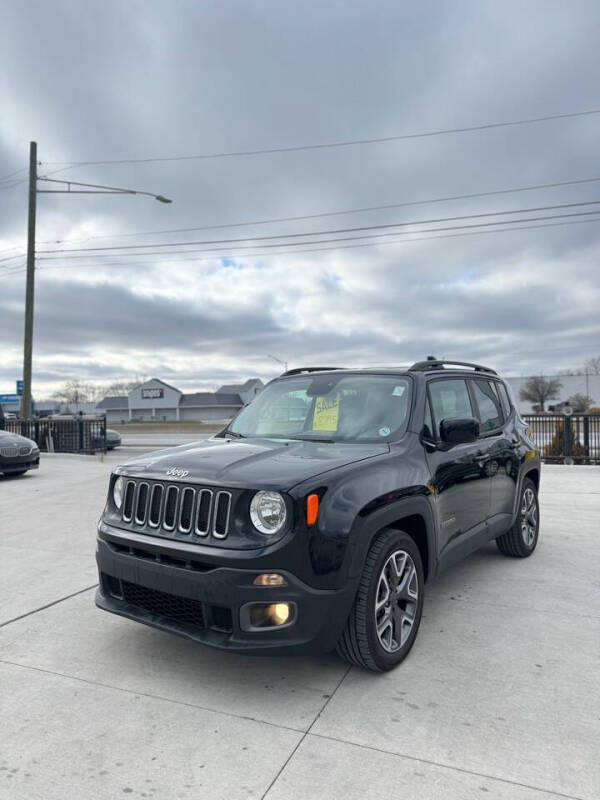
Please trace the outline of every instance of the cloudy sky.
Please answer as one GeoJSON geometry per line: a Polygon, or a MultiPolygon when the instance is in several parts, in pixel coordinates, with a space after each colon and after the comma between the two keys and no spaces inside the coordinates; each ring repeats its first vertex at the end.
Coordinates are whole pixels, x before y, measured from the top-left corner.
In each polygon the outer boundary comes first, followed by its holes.
{"type": "Polygon", "coordinates": [[[0,388],[10,392],[21,372],[29,140],[38,141],[39,175],[159,192],[175,201],[165,206],[148,197],[50,194],[38,197],[34,396],[41,398],[69,378],[110,382],[142,375],[160,377],[188,391],[250,376],[273,377],[279,369],[268,353],[294,366],[305,364],[403,364],[430,355],[487,362],[510,376],[577,368],[600,351],[600,217],[588,214],[600,208],[598,149],[600,114],[506,127],[342,147],[197,159],[153,160],[381,138],[600,109],[600,4],[592,2],[388,2],[252,0],[222,2],[131,0],[4,0],[0,32],[0,388]],[[585,180],[565,186],[442,201],[446,197],[585,180]],[[518,213],[447,222],[422,222],[501,211],[518,213]],[[333,234],[327,232],[404,222],[410,226],[333,234]],[[447,231],[455,227],[504,220],[507,224],[447,231]],[[127,161],[119,164],[75,164],[90,161],[127,161]],[[337,213],[386,205],[394,208],[337,213]],[[522,211],[578,203],[590,205],[522,211]]]}

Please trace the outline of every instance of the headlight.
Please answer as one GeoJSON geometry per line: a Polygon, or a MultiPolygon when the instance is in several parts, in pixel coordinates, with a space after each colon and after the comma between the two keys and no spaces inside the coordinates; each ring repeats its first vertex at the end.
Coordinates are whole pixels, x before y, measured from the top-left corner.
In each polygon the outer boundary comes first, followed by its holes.
{"type": "Polygon", "coordinates": [[[266,491],[259,491],[253,496],[250,506],[250,515],[252,522],[258,531],[264,534],[274,534],[281,530],[286,521],[286,507],[284,499],[278,492],[266,491]]]}
{"type": "Polygon", "coordinates": [[[118,477],[114,484],[113,489],[113,500],[117,509],[121,509],[123,501],[125,486],[125,482],[122,477],[118,477]]]}

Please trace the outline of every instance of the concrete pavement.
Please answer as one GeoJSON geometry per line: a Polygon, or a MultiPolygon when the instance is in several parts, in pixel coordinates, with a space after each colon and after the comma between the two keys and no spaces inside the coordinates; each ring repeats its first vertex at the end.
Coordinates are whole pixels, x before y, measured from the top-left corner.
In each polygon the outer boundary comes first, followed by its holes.
{"type": "Polygon", "coordinates": [[[349,667],[332,655],[309,658],[252,657],[221,653],[96,610],[93,604],[95,524],[103,506],[109,470],[128,455],[118,449],[103,461],[82,457],[43,457],[40,471],[18,479],[0,479],[0,706],[0,798],[53,800],[126,797],[173,798],[363,799],[388,797],[425,800],[596,798],[600,795],[598,755],[600,748],[600,586],[599,577],[600,467],[544,467],[542,484],[542,528],[537,553],[523,561],[503,558],[491,544],[429,585],[421,631],[411,655],[398,670],[379,677],[349,667]]]}

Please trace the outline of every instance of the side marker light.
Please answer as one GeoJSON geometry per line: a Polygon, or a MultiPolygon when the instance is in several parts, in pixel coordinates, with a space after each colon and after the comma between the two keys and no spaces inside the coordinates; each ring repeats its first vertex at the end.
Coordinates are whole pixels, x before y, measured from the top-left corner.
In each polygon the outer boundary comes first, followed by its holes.
{"type": "Polygon", "coordinates": [[[319,507],[319,498],[317,494],[311,494],[307,497],[306,506],[306,515],[307,525],[311,526],[315,524],[317,519],[319,507]]]}

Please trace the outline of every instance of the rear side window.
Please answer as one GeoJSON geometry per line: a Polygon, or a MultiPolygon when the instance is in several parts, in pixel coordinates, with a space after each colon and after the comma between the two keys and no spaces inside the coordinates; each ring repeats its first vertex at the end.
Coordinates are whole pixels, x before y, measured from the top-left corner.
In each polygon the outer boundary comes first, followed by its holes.
{"type": "Polygon", "coordinates": [[[445,419],[452,419],[473,417],[474,415],[465,379],[443,379],[431,381],[429,385],[429,391],[436,437],[439,437],[440,423],[445,419]]]}
{"type": "Polygon", "coordinates": [[[480,429],[481,433],[489,432],[502,426],[503,420],[502,411],[500,406],[500,402],[494,388],[489,381],[477,379],[471,381],[474,397],[479,411],[480,429]]]}
{"type": "Polygon", "coordinates": [[[506,387],[503,383],[496,383],[496,387],[498,391],[506,420],[510,416],[511,410],[511,404],[509,396],[506,387]]]}

